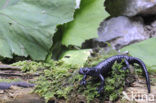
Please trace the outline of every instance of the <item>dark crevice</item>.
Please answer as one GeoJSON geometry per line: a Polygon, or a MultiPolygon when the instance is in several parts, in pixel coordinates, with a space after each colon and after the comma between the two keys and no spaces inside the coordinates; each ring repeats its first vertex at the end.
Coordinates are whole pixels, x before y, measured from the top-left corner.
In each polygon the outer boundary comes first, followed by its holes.
{"type": "Polygon", "coordinates": [[[151,25],[151,23],[153,23],[156,19],[156,15],[145,15],[147,16],[142,16],[143,20],[144,20],[144,24],[147,25],[151,25]]]}
{"type": "Polygon", "coordinates": [[[86,49],[93,48],[101,47],[102,48],[107,46],[109,44],[102,42],[98,41],[94,39],[88,39],[90,40],[86,40],[82,45],[82,49],[86,49]]]}

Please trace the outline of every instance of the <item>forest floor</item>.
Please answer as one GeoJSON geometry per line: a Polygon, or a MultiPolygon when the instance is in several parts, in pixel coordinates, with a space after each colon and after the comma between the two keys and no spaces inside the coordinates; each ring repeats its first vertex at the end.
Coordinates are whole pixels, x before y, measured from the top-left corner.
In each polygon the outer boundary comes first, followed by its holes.
{"type": "MultiPolygon", "coordinates": [[[[147,89],[145,78],[141,76],[137,77],[137,79],[132,85],[131,83],[131,87],[127,87],[125,91],[123,91],[123,96],[120,97],[123,97],[119,99],[114,103],[155,103],[156,101],[156,91],[155,93],[156,87],[156,74],[155,76],[153,72],[151,75],[150,73],[151,87],[151,92],[152,93],[148,94],[147,89]]],[[[0,103],[45,103],[44,99],[39,96],[35,94],[33,94],[33,89],[35,88],[24,88],[15,86],[11,86],[11,88],[6,90],[0,90],[0,103]]],[[[0,73],[0,79],[12,79],[17,78],[15,79],[20,79],[27,82],[28,81],[34,81],[39,76],[34,76],[34,74],[25,74],[21,71],[20,71],[18,67],[11,66],[7,65],[0,65],[1,72],[0,73]]],[[[61,100],[57,102],[59,103],[63,103],[66,101],[62,100],[61,100]]],[[[110,103],[110,101],[106,101],[106,103],[110,103]]],[[[78,101],[74,103],[79,103],[78,101]]],[[[52,103],[54,102],[49,102],[52,103]]],[[[99,103],[98,101],[97,103],[99,103]]]]}
{"type": "MultiPolygon", "coordinates": [[[[145,78],[141,76],[130,86],[132,87],[127,87],[125,91],[123,91],[123,98],[118,99],[115,103],[155,103],[156,101],[156,91],[155,93],[156,87],[156,75],[152,74],[150,75],[151,85],[151,92],[149,95],[147,92],[147,88],[145,78]]],[[[32,92],[34,88],[24,88],[15,86],[11,86],[11,88],[6,90],[0,90],[0,103],[45,103],[44,99],[37,95],[32,93],[32,92]]],[[[7,73],[5,69],[5,71],[2,71],[0,74],[3,74],[3,78],[1,75],[1,79],[4,78],[11,79],[15,78],[19,78],[25,81],[28,81],[32,79],[34,79],[37,77],[28,76],[25,75],[24,77],[19,76],[9,77],[4,77],[4,74],[9,73],[7,69],[7,73]]],[[[16,72],[10,72],[16,74],[21,74],[23,72],[19,72],[17,69],[16,72]]],[[[61,100],[57,102],[59,103],[63,103],[66,101],[62,100],[61,100]]],[[[107,103],[111,103],[108,101],[104,102],[107,103]]],[[[80,102],[76,102],[74,103],[78,103],[80,102]]],[[[50,103],[52,103],[51,101],[50,103]]]]}
{"type": "MultiPolygon", "coordinates": [[[[8,89],[4,90],[0,90],[0,103],[45,103],[44,100],[37,95],[32,93],[34,88],[25,88],[16,86],[12,86],[8,89]]],[[[34,78],[37,78],[37,75],[31,74],[27,74],[22,72],[19,67],[16,66],[6,65],[0,63],[0,81],[3,82],[12,82],[9,80],[18,80],[25,81],[25,82],[37,80],[34,78]]]]}
{"type": "Polygon", "coordinates": [[[156,89],[156,75],[150,75],[151,85],[151,93],[149,94],[147,90],[146,82],[144,77],[139,77],[137,81],[134,82],[131,86],[131,87],[126,88],[126,91],[123,91],[123,98],[118,100],[116,103],[156,103],[156,91],[155,93],[156,89]]]}

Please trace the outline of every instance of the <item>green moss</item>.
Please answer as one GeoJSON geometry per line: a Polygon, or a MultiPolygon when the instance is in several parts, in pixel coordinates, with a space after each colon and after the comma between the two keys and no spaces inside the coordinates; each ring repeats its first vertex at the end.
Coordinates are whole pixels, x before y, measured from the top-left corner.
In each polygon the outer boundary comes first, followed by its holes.
{"type": "Polygon", "coordinates": [[[147,67],[149,74],[154,75],[155,75],[156,71],[156,66],[147,66],[147,67]]]}
{"type": "MultiPolygon", "coordinates": [[[[87,80],[87,84],[88,85],[84,86],[79,85],[81,78],[82,80],[83,75],[79,75],[78,71],[79,71],[80,66],[76,65],[65,64],[62,60],[57,61],[49,60],[48,61],[47,63],[28,61],[20,62],[13,65],[23,66],[22,67],[22,71],[35,72],[41,70],[42,70],[41,75],[36,82],[37,85],[34,91],[36,93],[37,93],[46,99],[46,101],[54,97],[58,99],[64,99],[69,102],[74,102],[78,99],[80,99],[77,97],[81,96],[85,98],[85,99],[81,101],[87,101],[88,103],[95,100],[95,98],[99,99],[101,101],[108,100],[113,101],[120,97],[122,92],[126,86],[125,78],[126,79],[127,78],[127,74],[129,74],[129,71],[125,71],[121,70],[122,64],[123,63],[119,64],[115,63],[112,69],[112,70],[107,78],[105,78],[105,83],[104,92],[101,96],[97,91],[96,88],[100,86],[100,81],[98,78],[88,77],[87,80]],[[37,69],[39,68],[44,68],[42,69],[37,69]]],[[[95,56],[88,58],[88,59],[84,66],[87,67],[91,67],[98,64],[101,61],[109,57],[117,54],[117,52],[111,50],[111,52],[107,53],[102,53],[102,52],[92,54],[95,56]]]]}
{"type": "MultiPolygon", "coordinates": [[[[40,72],[41,74],[41,75],[35,83],[37,84],[36,89],[35,88],[34,92],[39,94],[44,97],[47,101],[52,97],[63,98],[67,99],[69,92],[72,91],[73,85],[69,85],[68,78],[70,81],[74,82],[73,78],[72,80],[69,79],[73,73],[74,70],[79,68],[78,66],[74,66],[67,64],[66,64],[62,61],[57,61],[49,60],[47,63],[31,61],[22,61],[12,64],[13,65],[17,66],[21,66],[22,71],[25,72],[31,73],[34,72],[40,72]]],[[[76,78],[79,76],[75,76],[76,78]]]]}
{"type": "Polygon", "coordinates": [[[46,67],[43,65],[45,64],[41,62],[29,61],[20,61],[18,62],[17,62],[11,65],[16,66],[20,66],[22,71],[25,72],[29,72],[30,73],[38,71],[36,70],[38,69],[46,67]]]}
{"type": "Polygon", "coordinates": [[[8,83],[21,81],[21,79],[0,79],[0,82],[8,82],[8,83]]]}
{"type": "Polygon", "coordinates": [[[77,65],[73,66],[68,64],[66,64],[62,61],[52,61],[52,63],[50,67],[44,70],[43,74],[36,83],[39,85],[36,86],[35,93],[41,94],[39,95],[44,96],[47,101],[52,97],[61,98],[68,99],[68,98],[70,94],[73,89],[75,81],[75,80],[79,78],[79,76],[75,76],[75,79],[71,78],[73,77],[73,71],[74,71],[80,67],[75,66],[77,65]]]}

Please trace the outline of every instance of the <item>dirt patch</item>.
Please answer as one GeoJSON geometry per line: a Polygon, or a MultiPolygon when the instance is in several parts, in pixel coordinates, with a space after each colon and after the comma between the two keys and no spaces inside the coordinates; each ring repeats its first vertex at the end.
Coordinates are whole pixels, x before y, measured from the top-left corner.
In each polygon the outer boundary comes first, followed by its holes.
{"type": "Polygon", "coordinates": [[[135,82],[132,84],[132,87],[128,87],[124,92],[123,90],[123,97],[116,102],[117,103],[156,103],[156,91],[155,93],[156,89],[156,82],[154,81],[156,77],[156,76],[152,76],[154,75],[150,76],[151,82],[151,93],[148,93],[145,79],[141,77],[139,77],[139,79],[135,82]]]}

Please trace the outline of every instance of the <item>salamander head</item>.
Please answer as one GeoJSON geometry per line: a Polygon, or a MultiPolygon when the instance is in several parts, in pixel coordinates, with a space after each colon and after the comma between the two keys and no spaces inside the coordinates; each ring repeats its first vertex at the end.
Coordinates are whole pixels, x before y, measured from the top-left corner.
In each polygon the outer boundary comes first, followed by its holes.
{"type": "Polygon", "coordinates": [[[86,67],[87,68],[80,68],[79,73],[80,74],[84,75],[88,75],[88,74],[90,70],[90,69],[86,67]]]}

